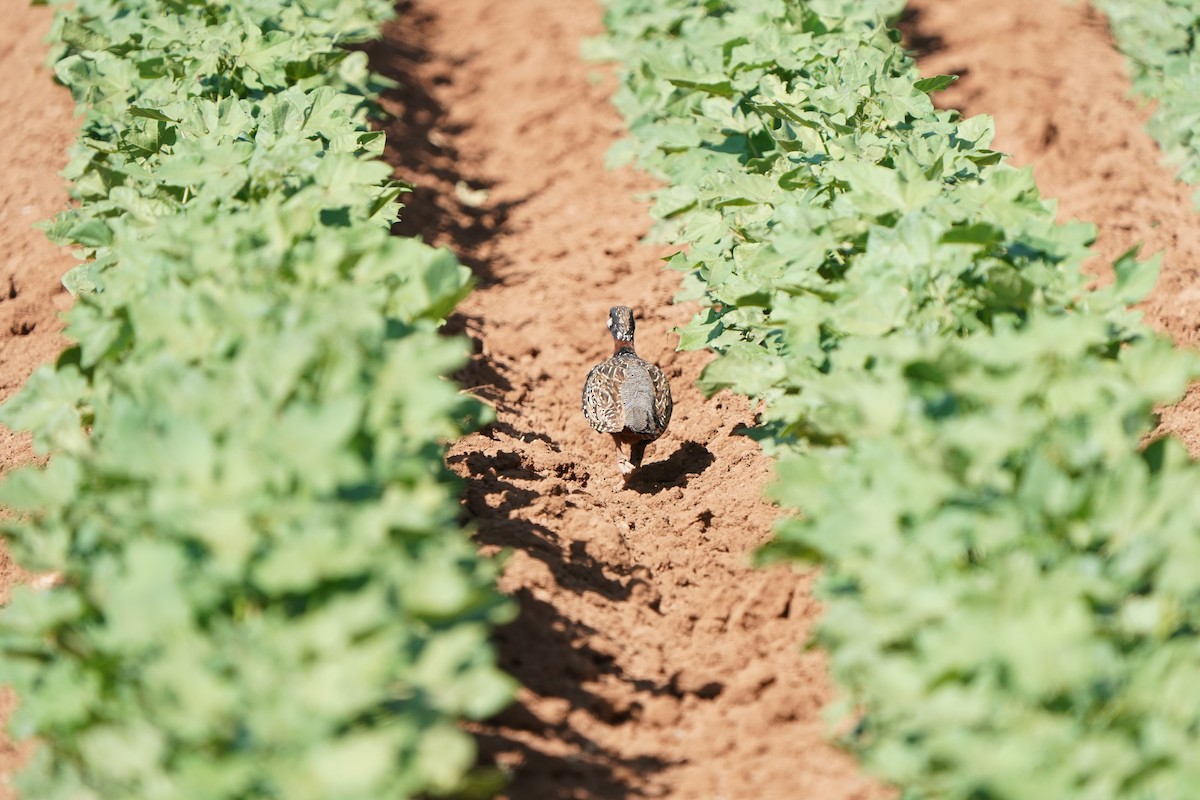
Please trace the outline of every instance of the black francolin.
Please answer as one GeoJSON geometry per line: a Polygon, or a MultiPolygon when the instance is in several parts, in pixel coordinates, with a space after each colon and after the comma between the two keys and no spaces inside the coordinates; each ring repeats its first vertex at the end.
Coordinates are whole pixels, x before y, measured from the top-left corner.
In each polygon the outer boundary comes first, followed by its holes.
{"type": "Polygon", "coordinates": [[[668,379],[659,367],[640,358],[634,350],[634,316],[630,307],[616,306],[609,310],[608,326],[614,341],[614,355],[590,369],[583,388],[582,405],[584,414],[593,429],[612,436],[618,451],[618,468],[626,481],[642,461],[647,445],[660,437],[666,429],[672,413],[673,405],[668,379]],[[629,457],[624,456],[624,445],[629,445],[629,457]]]}

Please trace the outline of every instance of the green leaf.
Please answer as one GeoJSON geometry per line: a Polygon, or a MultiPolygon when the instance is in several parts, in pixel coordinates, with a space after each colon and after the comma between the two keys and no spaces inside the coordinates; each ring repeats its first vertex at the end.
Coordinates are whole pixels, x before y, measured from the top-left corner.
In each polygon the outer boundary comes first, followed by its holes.
{"type": "Polygon", "coordinates": [[[1140,251],[1140,245],[1136,245],[1121,255],[1113,265],[1115,277],[1115,297],[1122,305],[1130,305],[1141,301],[1152,291],[1157,282],[1160,271],[1162,254],[1157,254],[1146,260],[1140,262],[1137,258],[1140,251]]]}
{"type": "Polygon", "coordinates": [[[734,388],[741,393],[753,396],[761,396],[776,382],[786,375],[786,367],[782,361],[765,348],[747,343],[739,343],[728,346],[721,355],[704,369],[697,383],[708,398],[723,388],[734,388]]]}
{"type": "Polygon", "coordinates": [[[1004,241],[1005,233],[1003,229],[986,222],[964,225],[956,225],[941,236],[940,242],[944,244],[977,244],[987,246],[997,245],[1004,241]]]}
{"type": "Polygon", "coordinates": [[[683,78],[667,78],[671,84],[680,88],[688,89],[721,97],[730,98],[734,96],[734,91],[731,81],[719,79],[702,79],[698,80],[683,78]]]}
{"type": "Polygon", "coordinates": [[[932,93],[944,90],[957,81],[959,76],[955,75],[937,75],[918,80],[913,83],[914,88],[918,91],[926,93],[932,93]]]}
{"type": "Polygon", "coordinates": [[[109,49],[112,45],[112,39],[94,30],[94,26],[86,24],[75,17],[68,17],[63,22],[59,36],[64,44],[70,45],[79,50],[88,51],[99,51],[109,49]]]}
{"type": "Polygon", "coordinates": [[[142,108],[131,105],[129,108],[130,115],[169,123],[178,123],[179,121],[168,116],[157,110],[148,108],[142,108]]]}
{"type": "Polygon", "coordinates": [[[91,219],[76,224],[68,230],[67,235],[70,240],[80,244],[92,247],[102,247],[111,245],[113,241],[112,230],[102,219],[91,219]]]}

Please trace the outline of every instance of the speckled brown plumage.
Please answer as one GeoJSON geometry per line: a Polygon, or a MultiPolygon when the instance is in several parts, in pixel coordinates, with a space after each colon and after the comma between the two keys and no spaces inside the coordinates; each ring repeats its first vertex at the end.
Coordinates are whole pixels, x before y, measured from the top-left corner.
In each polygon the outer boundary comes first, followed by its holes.
{"type": "Polygon", "coordinates": [[[593,429],[612,436],[617,447],[619,469],[626,478],[641,464],[647,445],[661,436],[669,423],[673,408],[669,382],[661,369],[637,356],[634,347],[634,324],[632,310],[621,305],[610,309],[608,326],[614,339],[615,355],[590,369],[583,388],[582,405],[584,414],[593,429]],[[621,448],[629,445],[630,455],[626,458],[621,448]]]}

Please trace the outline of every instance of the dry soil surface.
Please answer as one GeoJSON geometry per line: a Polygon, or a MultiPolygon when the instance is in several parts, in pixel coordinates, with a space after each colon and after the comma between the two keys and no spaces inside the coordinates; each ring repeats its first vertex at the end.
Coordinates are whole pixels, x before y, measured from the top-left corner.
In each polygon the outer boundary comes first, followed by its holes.
{"type": "MultiPolygon", "coordinates": [[[[4,165],[0,172],[0,397],[0,403],[13,393],[39,364],[53,359],[64,344],[58,313],[69,307],[70,299],[59,278],[75,261],[63,250],[51,244],[33,225],[54,215],[66,205],[65,181],[57,175],[67,162],[67,150],[78,129],[69,92],[51,82],[52,72],[44,65],[47,47],[43,42],[53,12],[46,8],[33,8],[22,2],[8,2],[0,32],[0,69],[5,78],[0,84],[0,117],[5,123],[4,165]]],[[[0,427],[0,471],[32,457],[29,438],[0,427]]]]}
{"type": "MultiPolygon", "coordinates": [[[[670,304],[677,278],[660,270],[663,249],[639,243],[648,226],[645,177],[603,169],[603,153],[621,135],[621,122],[608,103],[612,79],[578,60],[580,40],[601,30],[600,11],[591,1],[410,0],[370,54],[376,67],[404,84],[387,97],[389,156],[401,176],[418,182],[399,229],[454,247],[481,283],[450,324],[476,341],[476,358],[458,377],[497,408],[497,423],[454,446],[448,461],[468,482],[463,512],[485,549],[513,551],[501,587],[516,598],[520,616],[496,635],[502,664],[526,686],[513,708],[477,727],[484,763],[500,764],[514,773],[508,796],[515,799],[659,797],[746,800],[884,798],[892,793],[862,776],[851,759],[824,742],[821,710],[833,698],[822,653],[800,652],[819,610],[810,597],[811,575],[748,569],[747,554],[768,537],[774,511],[758,498],[770,467],[737,426],[753,421],[752,409],[735,397],[701,398],[693,384],[706,356],[674,352],[672,329],[692,311],[670,304]],[[676,415],[638,477],[623,487],[610,441],[587,428],[578,407],[586,369],[612,352],[603,320],[614,303],[638,308],[638,350],[671,376],[676,415]]],[[[1186,345],[1200,335],[1200,292],[1192,287],[1197,242],[1189,189],[1177,187],[1141,126],[1145,114],[1128,95],[1128,79],[1101,20],[1084,7],[1029,0],[918,0],[906,28],[927,73],[959,72],[965,77],[939,99],[946,105],[997,116],[999,147],[1034,168],[1045,195],[1059,198],[1063,218],[1086,218],[1101,226],[1095,271],[1137,240],[1166,251],[1163,280],[1145,306],[1150,320],[1186,345]]],[[[61,348],[56,314],[69,303],[57,280],[72,261],[29,227],[67,202],[57,172],[76,128],[69,99],[42,67],[48,12],[16,2],[0,30],[0,108],[6,121],[8,161],[0,183],[0,399],[61,348]]],[[[1164,426],[1200,444],[1200,397],[1194,395],[1166,414],[1164,426]]],[[[32,458],[27,440],[0,430],[0,471],[32,458]]],[[[18,753],[0,746],[0,780],[13,768],[18,753]]],[[[14,579],[10,565],[0,560],[0,592],[14,579]]]]}
{"type": "Polygon", "coordinates": [[[477,357],[460,378],[497,407],[498,423],[454,446],[448,462],[469,481],[465,508],[484,548],[514,551],[500,586],[519,602],[520,616],[497,635],[502,665],[525,685],[515,706],[478,729],[485,760],[514,769],[511,797],[874,798],[888,794],[859,774],[852,760],[825,742],[821,710],[831,697],[824,657],[820,652],[801,653],[817,611],[810,597],[811,578],[782,567],[762,572],[748,567],[748,554],[767,537],[776,511],[759,498],[770,467],[753,442],[734,431],[754,418],[745,400],[724,395],[706,402],[693,385],[708,356],[674,351],[673,326],[684,323],[693,309],[670,305],[679,277],[661,269],[665,250],[638,243],[649,225],[646,177],[604,169],[604,154],[623,131],[605,71],[579,62],[580,41],[601,31],[600,11],[593,3],[535,0],[498,4],[471,0],[420,0],[400,6],[401,20],[372,51],[375,66],[406,84],[384,103],[398,118],[389,128],[390,154],[400,174],[419,183],[400,228],[452,246],[478,272],[481,284],[451,324],[477,341],[477,357]],[[670,427],[628,488],[619,477],[612,441],[587,427],[580,410],[581,387],[589,367],[612,353],[606,311],[619,303],[638,310],[637,351],[660,365],[671,379],[677,408],[670,427]]]}
{"type": "MultiPolygon", "coordinates": [[[[67,203],[64,181],[56,174],[66,165],[68,148],[78,128],[72,116],[73,104],[66,90],[51,83],[51,72],[45,67],[46,47],[43,42],[53,12],[8,0],[0,30],[0,120],[4,121],[6,139],[0,178],[0,402],[10,396],[39,364],[53,359],[64,344],[58,313],[69,306],[69,298],[58,278],[75,263],[67,253],[48,242],[32,224],[52,216],[67,203]]],[[[29,436],[17,435],[0,425],[0,473],[34,457],[29,436]]],[[[0,800],[9,799],[8,778],[26,748],[15,748],[0,736],[0,800]]],[[[0,603],[7,597],[10,584],[22,576],[0,546],[0,603]]],[[[0,717],[6,716],[13,702],[6,690],[0,693],[0,717]]]]}

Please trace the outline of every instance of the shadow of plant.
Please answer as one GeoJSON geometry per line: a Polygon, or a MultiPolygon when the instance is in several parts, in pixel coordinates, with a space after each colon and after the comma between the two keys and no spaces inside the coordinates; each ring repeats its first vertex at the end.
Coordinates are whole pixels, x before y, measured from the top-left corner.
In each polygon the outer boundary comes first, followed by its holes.
{"type": "MultiPolygon", "coordinates": [[[[676,688],[628,679],[612,659],[587,644],[594,633],[523,588],[513,595],[519,610],[517,620],[494,631],[499,664],[527,688],[519,701],[493,719],[470,724],[479,746],[479,766],[511,768],[512,780],[504,795],[513,799],[620,798],[641,796],[632,786],[669,765],[656,758],[626,758],[598,744],[566,721],[579,709],[612,726],[639,712],[637,702],[619,708],[587,687],[598,681],[626,681],[642,692],[675,694],[676,688]],[[561,722],[544,722],[525,702],[533,698],[561,698],[570,709],[561,722]]],[[[474,273],[484,289],[498,283],[487,241],[503,232],[511,211],[523,201],[496,204],[485,198],[467,203],[459,186],[486,190],[492,188],[460,172],[465,161],[455,145],[457,130],[436,96],[436,86],[453,80],[458,68],[430,51],[426,43],[436,40],[431,16],[407,0],[397,5],[398,20],[386,26],[381,40],[364,47],[374,70],[401,84],[383,96],[380,104],[391,117],[382,124],[387,134],[386,156],[400,178],[414,183],[394,232],[448,245],[474,273]]],[[[610,603],[626,602],[643,578],[639,567],[601,562],[582,541],[571,541],[533,518],[535,502],[566,481],[576,481],[573,464],[562,464],[563,473],[541,475],[521,449],[539,442],[559,453],[559,444],[544,432],[521,429],[520,414],[507,399],[522,381],[503,360],[489,359],[482,340],[483,320],[458,312],[449,319],[445,330],[472,338],[475,351],[471,361],[453,376],[465,389],[497,409],[499,419],[483,429],[480,449],[456,453],[447,460],[465,480],[464,515],[481,546],[519,550],[544,563],[557,584],[570,593],[595,595],[610,603]]],[[[667,480],[686,474],[687,466],[677,459],[651,473],[667,480]]]]}

